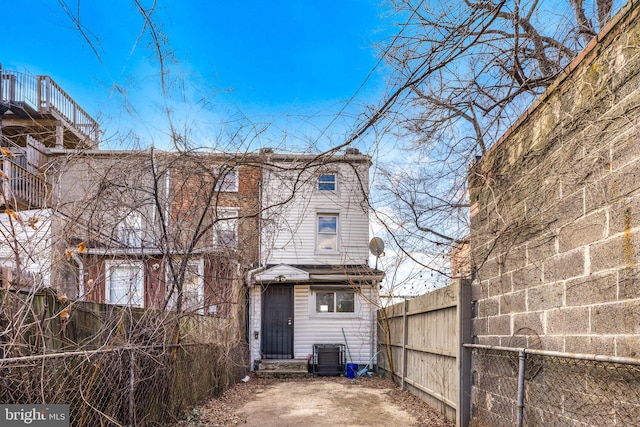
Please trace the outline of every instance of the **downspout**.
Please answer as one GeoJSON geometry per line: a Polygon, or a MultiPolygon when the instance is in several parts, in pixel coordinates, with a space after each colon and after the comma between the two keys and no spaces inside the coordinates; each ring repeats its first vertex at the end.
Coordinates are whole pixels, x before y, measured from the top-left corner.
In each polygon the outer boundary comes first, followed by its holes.
{"type": "MultiPolygon", "coordinates": [[[[246,272],[247,306],[246,329],[246,335],[249,351],[249,355],[250,371],[257,370],[252,355],[252,339],[261,339],[261,330],[252,331],[253,327],[252,321],[254,318],[251,290],[253,283],[253,276],[259,272],[265,269],[262,262],[263,251],[262,250],[262,219],[263,195],[262,174],[264,174],[264,165],[262,162],[261,167],[261,176],[257,183],[258,214],[257,217],[257,240],[258,254],[257,267],[246,272]]],[[[259,345],[259,352],[261,346],[259,345]]]]}
{"type": "Polygon", "coordinates": [[[79,268],[78,292],[78,299],[83,301],[85,296],[84,275],[84,265],[81,259],[76,252],[71,252],[71,258],[75,261],[79,268]]]}
{"type": "MultiPolygon", "coordinates": [[[[169,228],[170,224],[169,220],[170,210],[170,205],[169,200],[170,196],[171,174],[171,169],[167,168],[165,179],[165,202],[164,200],[165,208],[165,213],[164,218],[165,224],[165,231],[167,234],[167,238],[168,240],[169,228]]],[[[168,247],[164,249],[168,250],[168,247]]]]}

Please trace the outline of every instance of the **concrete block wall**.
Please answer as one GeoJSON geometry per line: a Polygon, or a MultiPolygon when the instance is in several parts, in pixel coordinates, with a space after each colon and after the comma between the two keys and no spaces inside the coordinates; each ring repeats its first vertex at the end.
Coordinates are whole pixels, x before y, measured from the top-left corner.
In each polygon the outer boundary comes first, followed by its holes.
{"type": "MultiPolygon", "coordinates": [[[[473,312],[472,334],[476,343],[519,348],[525,347],[564,352],[640,358],[640,1],[632,0],[498,143],[469,170],[471,212],[470,261],[474,279],[472,287],[473,312]]],[[[640,417],[640,378],[636,372],[574,364],[555,358],[544,358],[542,370],[526,379],[525,425],[627,425],[640,417]]],[[[479,352],[472,357],[472,425],[507,426],[516,422],[517,353],[492,354],[479,352]]]]}
{"type": "Polygon", "coordinates": [[[473,286],[473,299],[476,305],[473,333],[481,344],[508,346],[514,335],[523,335],[547,350],[640,357],[640,30],[637,1],[633,2],[576,60],[557,82],[470,172],[471,216],[471,262],[476,274],[473,286]]]}

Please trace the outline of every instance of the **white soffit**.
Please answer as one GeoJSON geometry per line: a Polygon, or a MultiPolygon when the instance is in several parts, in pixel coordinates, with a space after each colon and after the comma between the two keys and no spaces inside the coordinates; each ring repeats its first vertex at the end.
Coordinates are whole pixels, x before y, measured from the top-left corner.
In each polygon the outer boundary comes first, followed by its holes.
{"type": "Polygon", "coordinates": [[[288,282],[294,281],[296,282],[309,280],[309,273],[303,270],[284,264],[280,264],[256,275],[255,278],[256,282],[288,282]]]}

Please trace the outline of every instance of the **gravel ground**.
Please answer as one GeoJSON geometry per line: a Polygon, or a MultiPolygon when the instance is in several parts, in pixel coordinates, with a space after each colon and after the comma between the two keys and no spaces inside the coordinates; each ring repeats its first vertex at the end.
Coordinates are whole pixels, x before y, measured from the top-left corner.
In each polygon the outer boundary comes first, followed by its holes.
{"type": "MultiPolygon", "coordinates": [[[[242,425],[247,422],[242,416],[238,414],[238,410],[247,402],[252,400],[256,393],[268,385],[277,382],[292,382],[319,381],[315,377],[296,379],[277,379],[257,378],[252,375],[250,381],[246,383],[238,383],[218,398],[213,399],[203,405],[193,409],[187,418],[177,423],[174,427],[211,426],[235,426],[242,425]]],[[[445,422],[441,414],[427,405],[419,399],[407,392],[402,390],[388,378],[380,378],[376,376],[370,378],[360,378],[354,383],[362,387],[391,389],[389,396],[390,400],[415,417],[418,421],[414,426],[433,427],[431,426],[448,427],[453,426],[453,424],[445,422]]],[[[323,382],[327,380],[354,384],[353,380],[342,377],[322,377],[323,382]]]]}

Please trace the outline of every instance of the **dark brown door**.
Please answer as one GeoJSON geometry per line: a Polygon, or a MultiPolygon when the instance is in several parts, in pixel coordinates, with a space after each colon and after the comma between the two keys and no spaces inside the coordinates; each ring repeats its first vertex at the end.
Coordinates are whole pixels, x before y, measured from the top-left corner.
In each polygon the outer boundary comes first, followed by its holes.
{"type": "Polygon", "coordinates": [[[262,339],[262,356],[267,359],[293,359],[293,287],[282,285],[269,285],[264,289],[263,296],[262,339]]]}

